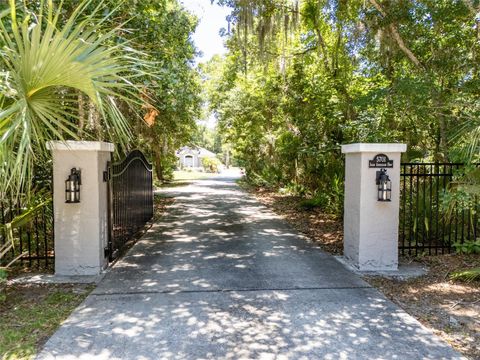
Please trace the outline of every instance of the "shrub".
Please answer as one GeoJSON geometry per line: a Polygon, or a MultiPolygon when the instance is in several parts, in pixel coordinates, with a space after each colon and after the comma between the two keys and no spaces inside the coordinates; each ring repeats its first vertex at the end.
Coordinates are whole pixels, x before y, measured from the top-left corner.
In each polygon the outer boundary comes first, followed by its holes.
{"type": "Polygon", "coordinates": [[[342,214],[343,208],[343,182],[339,177],[335,176],[332,180],[328,187],[323,190],[317,190],[312,197],[304,200],[300,202],[300,206],[306,210],[310,210],[315,208],[319,208],[323,211],[327,213],[333,214],[338,216],[342,214]]]}
{"type": "Polygon", "coordinates": [[[462,243],[458,242],[454,243],[453,245],[455,248],[457,253],[464,254],[480,254],[480,238],[475,241],[466,241],[462,243]]]}
{"type": "MultiPolygon", "coordinates": [[[[474,268],[472,269],[465,269],[453,272],[450,276],[450,279],[454,280],[458,280],[470,282],[471,281],[480,280],[480,268],[474,268]]],[[[467,241],[463,243],[458,242],[453,244],[455,248],[457,253],[462,254],[480,254],[480,238],[475,241],[467,241]]]]}
{"type": "Polygon", "coordinates": [[[221,163],[220,160],[215,157],[203,157],[201,161],[205,172],[214,173],[218,173],[220,168],[221,163]]]}
{"type": "Polygon", "coordinates": [[[307,193],[307,189],[301,184],[294,183],[290,183],[285,186],[279,189],[279,193],[288,195],[299,196],[303,196],[307,193]]]}
{"type": "Polygon", "coordinates": [[[323,210],[327,209],[328,208],[330,203],[330,199],[328,195],[324,193],[318,193],[314,197],[310,199],[306,199],[300,202],[300,206],[304,209],[307,210],[311,210],[315,208],[319,208],[323,210]]]}

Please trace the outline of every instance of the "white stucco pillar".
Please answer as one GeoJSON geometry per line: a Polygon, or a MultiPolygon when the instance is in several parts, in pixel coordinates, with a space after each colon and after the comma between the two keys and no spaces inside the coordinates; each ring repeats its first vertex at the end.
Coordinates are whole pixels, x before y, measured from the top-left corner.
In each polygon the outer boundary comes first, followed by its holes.
{"type": "Polygon", "coordinates": [[[376,144],[358,143],[356,144],[342,145],[342,153],[346,155],[345,182],[344,218],[344,255],[347,260],[360,270],[369,271],[398,270],[398,241],[400,182],[400,173],[401,153],[406,151],[406,144],[376,144]],[[385,168],[391,181],[391,201],[387,202],[378,201],[378,194],[376,182],[376,174],[381,168],[385,168]],[[390,161],[388,165],[369,163],[379,154],[386,155],[390,161]]]}
{"type": "Polygon", "coordinates": [[[108,238],[107,207],[107,184],[103,179],[103,173],[114,149],[114,144],[102,142],[72,141],[54,141],[47,144],[47,148],[52,151],[53,159],[53,196],[55,243],[55,274],[64,276],[79,275],[97,275],[108,265],[104,250],[107,246],[108,238]],[[65,203],[65,182],[72,168],[81,169],[80,203],[65,203]]]}

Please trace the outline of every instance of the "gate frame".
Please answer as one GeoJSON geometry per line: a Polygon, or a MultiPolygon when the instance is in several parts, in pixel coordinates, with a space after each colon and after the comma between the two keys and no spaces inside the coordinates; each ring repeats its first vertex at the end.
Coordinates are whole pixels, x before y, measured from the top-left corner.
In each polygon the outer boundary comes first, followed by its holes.
{"type": "Polygon", "coordinates": [[[104,254],[108,257],[110,263],[118,259],[125,249],[127,249],[133,240],[137,239],[139,234],[143,234],[147,227],[150,227],[154,212],[153,174],[153,167],[151,163],[149,163],[143,152],[138,149],[133,149],[127,153],[127,154],[123,159],[116,161],[113,160],[113,153],[111,156],[111,160],[107,162],[107,166],[104,172],[103,177],[107,184],[108,240],[107,247],[104,254]],[[128,239],[124,240],[122,245],[115,249],[115,232],[114,228],[115,220],[115,213],[114,178],[118,177],[128,170],[129,166],[136,160],[140,160],[146,171],[150,173],[149,189],[145,189],[151,193],[151,207],[148,219],[143,221],[143,224],[137,226],[134,232],[130,234],[128,239]],[[114,167],[124,165],[124,167],[119,174],[113,174],[114,167]]]}

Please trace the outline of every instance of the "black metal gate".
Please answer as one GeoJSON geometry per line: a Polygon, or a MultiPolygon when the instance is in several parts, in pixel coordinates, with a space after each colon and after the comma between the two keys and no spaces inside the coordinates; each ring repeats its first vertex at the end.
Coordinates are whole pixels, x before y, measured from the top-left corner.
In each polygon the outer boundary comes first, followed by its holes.
{"type": "Polygon", "coordinates": [[[146,226],[153,216],[153,197],[152,166],[147,160],[141,151],[135,150],[128,154],[126,158],[120,161],[108,164],[106,175],[106,179],[108,184],[109,230],[108,252],[110,261],[118,257],[125,245],[131,240],[146,226]]]}
{"type": "Polygon", "coordinates": [[[453,180],[454,176],[464,165],[456,163],[401,163],[401,184],[399,242],[399,250],[403,255],[436,254],[443,254],[453,251],[453,244],[476,240],[480,233],[480,223],[478,215],[480,211],[480,203],[477,201],[466,208],[454,208],[450,216],[447,216],[442,204],[442,198],[449,184],[453,180]]]}

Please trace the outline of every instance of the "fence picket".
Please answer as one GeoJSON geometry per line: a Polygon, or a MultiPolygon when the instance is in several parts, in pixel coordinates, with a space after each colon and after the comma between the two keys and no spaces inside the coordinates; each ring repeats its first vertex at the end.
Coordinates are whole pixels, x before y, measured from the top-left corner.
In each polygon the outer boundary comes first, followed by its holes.
{"type": "Polygon", "coordinates": [[[476,214],[480,211],[478,200],[475,204],[473,209],[462,209],[454,208],[451,216],[447,217],[442,208],[442,194],[447,188],[453,179],[455,172],[461,169],[464,164],[452,163],[402,163],[401,182],[400,218],[399,237],[399,250],[402,255],[411,255],[447,253],[452,251],[454,243],[475,239],[480,227],[476,214]]]}
{"type": "Polygon", "coordinates": [[[108,164],[108,170],[109,222],[109,257],[110,261],[116,259],[124,247],[137,233],[143,229],[153,216],[153,205],[152,166],[146,159],[142,152],[135,150],[128,154],[126,158],[121,161],[114,163],[108,164]]]}

